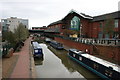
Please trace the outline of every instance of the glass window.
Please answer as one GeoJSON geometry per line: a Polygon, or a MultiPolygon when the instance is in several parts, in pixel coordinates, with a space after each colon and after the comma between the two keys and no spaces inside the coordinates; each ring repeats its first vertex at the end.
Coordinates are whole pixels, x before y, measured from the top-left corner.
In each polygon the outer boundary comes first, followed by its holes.
{"type": "Polygon", "coordinates": [[[108,77],[112,77],[112,74],[113,72],[107,69],[105,71],[105,75],[110,76],[108,77]]]}
{"type": "Polygon", "coordinates": [[[115,22],[114,26],[115,24],[115,28],[118,28],[118,20],[116,18],[115,22]]]}
{"type": "Polygon", "coordinates": [[[103,25],[102,21],[101,23],[100,21],[100,27],[104,26],[103,25]]]}
{"type": "Polygon", "coordinates": [[[98,35],[98,38],[102,38],[103,37],[103,33],[100,31],[98,35]]]}
{"type": "Polygon", "coordinates": [[[35,50],[35,53],[38,53],[38,50],[35,50]]]}
{"type": "Polygon", "coordinates": [[[79,60],[82,61],[82,57],[79,57],[79,60]]]}
{"type": "Polygon", "coordinates": [[[93,66],[94,69],[98,69],[99,68],[98,64],[94,63],[93,66]]]}
{"type": "Polygon", "coordinates": [[[73,54],[73,57],[75,57],[75,54],[73,54]]]}

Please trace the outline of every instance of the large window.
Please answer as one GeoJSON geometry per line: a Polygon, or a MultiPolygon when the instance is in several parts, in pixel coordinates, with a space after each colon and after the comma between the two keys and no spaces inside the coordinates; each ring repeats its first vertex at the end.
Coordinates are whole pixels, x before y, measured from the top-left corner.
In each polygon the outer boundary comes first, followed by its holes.
{"type": "Polygon", "coordinates": [[[103,26],[103,22],[100,22],[100,25],[99,25],[101,29],[103,26]]]}
{"type": "Polygon", "coordinates": [[[71,21],[71,25],[70,29],[75,30],[79,30],[80,28],[80,21],[79,17],[75,16],[74,16],[71,21]]]}
{"type": "Polygon", "coordinates": [[[103,33],[100,31],[98,34],[98,38],[103,38],[103,33]]]}
{"type": "Polygon", "coordinates": [[[115,28],[118,28],[118,19],[115,19],[115,24],[114,22],[115,28]]]}

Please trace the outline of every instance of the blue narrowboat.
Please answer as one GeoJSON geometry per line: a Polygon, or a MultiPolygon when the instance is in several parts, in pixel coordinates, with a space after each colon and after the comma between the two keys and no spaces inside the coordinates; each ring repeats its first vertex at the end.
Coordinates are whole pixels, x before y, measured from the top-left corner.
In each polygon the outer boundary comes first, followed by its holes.
{"type": "Polygon", "coordinates": [[[51,46],[55,48],[60,50],[64,49],[63,44],[60,43],[55,41],[51,41],[50,43],[50,47],[51,46]]]}
{"type": "Polygon", "coordinates": [[[99,58],[86,53],[82,51],[80,51],[76,49],[70,49],[68,55],[72,60],[74,60],[84,67],[93,72],[102,78],[106,80],[120,80],[120,66],[116,64],[114,64],[105,60],[99,58]]]}
{"type": "Polygon", "coordinates": [[[42,58],[43,56],[43,52],[41,46],[37,43],[39,42],[32,42],[33,50],[33,54],[34,58],[38,57],[36,58],[42,58]]]}

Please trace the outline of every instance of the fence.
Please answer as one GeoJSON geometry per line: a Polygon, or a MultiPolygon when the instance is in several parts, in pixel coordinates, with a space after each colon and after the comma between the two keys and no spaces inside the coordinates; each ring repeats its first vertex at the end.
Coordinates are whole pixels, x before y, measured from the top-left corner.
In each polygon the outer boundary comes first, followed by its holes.
{"type": "MultiPolygon", "coordinates": [[[[120,39],[99,39],[85,38],[78,38],[66,37],[58,35],[53,35],[47,34],[47,36],[52,37],[57,37],[70,40],[77,42],[84,43],[82,44],[87,44],[100,45],[114,46],[120,46],[120,39]]],[[[46,36],[46,35],[45,34],[45,36],[46,36]]]]}

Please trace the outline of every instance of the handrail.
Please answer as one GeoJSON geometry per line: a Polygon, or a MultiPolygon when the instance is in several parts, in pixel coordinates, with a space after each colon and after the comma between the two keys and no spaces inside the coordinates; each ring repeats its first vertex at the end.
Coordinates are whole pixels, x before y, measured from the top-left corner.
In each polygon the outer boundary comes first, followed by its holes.
{"type": "Polygon", "coordinates": [[[99,45],[112,46],[120,46],[120,39],[100,39],[86,38],[75,38],[62,36],[58,35],[54,35],[46,34],[48,36],[53,37],[57,37],[65,39],[70,40],[77,42],[83,43],[86,44],[90,44],[99,45]]]}

